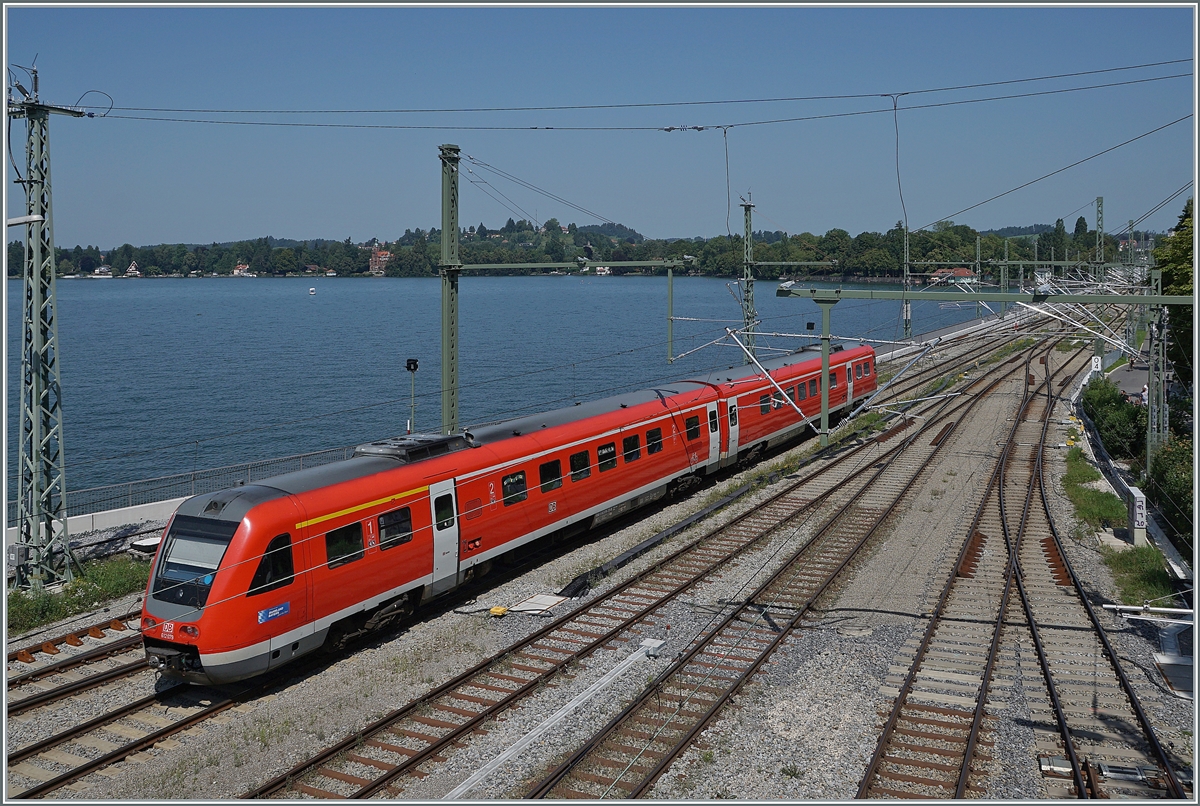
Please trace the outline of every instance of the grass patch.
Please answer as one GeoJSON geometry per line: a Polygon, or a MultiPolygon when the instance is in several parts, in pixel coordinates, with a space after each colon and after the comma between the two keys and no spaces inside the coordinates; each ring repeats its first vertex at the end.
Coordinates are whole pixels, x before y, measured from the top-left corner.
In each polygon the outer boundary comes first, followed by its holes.
{"type": "Polygon", "coordinates": [[[44,591],[9,591],[7,601],[7,628],[10,633],[18,633],[93,610],[107,602],[145,589],[149,575],[150,563],[136,560],[124,554],[113,557],[84,563],[84,576],[64,586],[61,592],[51,593],[44,591]]]}
{"type": "Polygon", "coordinates": [[[1142,546],[1122,551],[1118,551],[1106,546],[1101,546],[1102,559],[1112,572],[1120,593],[1122,604],[1140,605],[1146,602],[1172,596],[1174,592],[1171,577],[1167,570],[1162,556],[1154,546],[1142,546]]]}
{"type": "Polygon", "coordinates": [[[979,362],[982,365],[988,365],[996,363],[1006,358],[1016,352],[1032,347],[1037,341],[1032,338],[1023,338],[1012,342],[1000,348],[994,352],[988,357],[979,362]]]}
{"type": "Polygon", "coordinates": [[[1070,449],[1067,455],[1067,471],[1063,477],[1063,484],[1067,494],[1075,508],[1077,517],[1095,530],[1118,525],[1124,527],[1127,523],[1127,513],[1125,504],[1119,497],[1109,492],[1097,490],[1083,485],[1101,478],[1101,474],[1088,463],[1081,448],[1077,446],[1070,449]]]}

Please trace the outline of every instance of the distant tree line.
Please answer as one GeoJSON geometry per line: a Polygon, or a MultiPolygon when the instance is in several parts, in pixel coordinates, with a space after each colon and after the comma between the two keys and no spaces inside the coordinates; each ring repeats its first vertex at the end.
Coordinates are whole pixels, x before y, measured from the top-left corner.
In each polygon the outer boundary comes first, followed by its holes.
{"type": "MultiPolygon", "coordinates": [[[[391,241],[372,240],[366,244],[321,239],[302,241],[267,238],[207,245],[182,244],[135,247],[127,243],[106,253],[93,246],[56,249],[59,274],[86,274],[107,263],[119,275],[134,261],[143,275],[228,275],[241,263],[260,276],[302,274],[310,267],[343,275],[367,275],[372,248],[391,252],[384,269],[388,276],[435,276],[440,258],[440,230],[416,228],[391,241]]],[[[539,227],[531,221],[510,219],[495,230],[482,224],[462,229],[459,254],[464,263],[572,262],[581,257],[612,262],[695,257],[691,269],[706,276],[734,276],[742,272],[742,235],[681,239],[648,239],[622,224],[607,224],[564,227],[554,218],[539,227]]],[[[833,261],[833,267],[760,267],[758,277],[833,275],[844,277],[896,277],[903,272],[904,230],[899,222],[885,233],[863,232],[853,237],[844,229],[833,229],[820,236],[812,233],[754,232],[756,262],[833,261]]],[[[910,261],[956,262],[969,267],[974,261],[977,235],[982,261],[1003,260],[1007,240],[1009,261],[1095,259],[1095,233],[1081,216],[1070,233],[1060,218],[1054,225],[1037,225],[1038,234],[1004,238],[996,231],[984,233],[949,221],[938,222],[930,230],[910,233],[910,261]]],[[[15,240],[8,245],[8,276],[20,276],[23,257],[23,242],[15,240]]],[[[1118,238],[1105,234],[1104,260],[1117,259],[1118,238]]],[[[538,270],[515,269],[505,273],[533,273],[538,270]]],[[[917,266],[913,271],[933,271],[917,266]]]]}

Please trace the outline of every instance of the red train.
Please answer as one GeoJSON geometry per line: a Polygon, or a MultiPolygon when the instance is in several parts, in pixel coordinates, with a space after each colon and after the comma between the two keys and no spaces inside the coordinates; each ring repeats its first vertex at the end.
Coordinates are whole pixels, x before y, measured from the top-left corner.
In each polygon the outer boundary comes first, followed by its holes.
{"type": "MultiPolygon", "coordinates": [[[[550,533],[582,531],[661,497],[674,485],[685,484],[798,435],[805,426],[783,395],[752,365],[666,385],[443,436],[407,436],[359,446],[353,458],[191,498],[182,503],[167,526],[152,567],[141,622],[148,662],[165,674],[196,683],[228,683],[261,674],[322,646],[379,627],[488,570],[492,561],[550,533]]],[[[876,389],[875,353],[869,346],[833,351],[829,376],[830,410],[844,409],[876,389]]],[[[763,363],[773,378],[810,418],[820,414],[820,357],[811,348],[763,363]]]]}

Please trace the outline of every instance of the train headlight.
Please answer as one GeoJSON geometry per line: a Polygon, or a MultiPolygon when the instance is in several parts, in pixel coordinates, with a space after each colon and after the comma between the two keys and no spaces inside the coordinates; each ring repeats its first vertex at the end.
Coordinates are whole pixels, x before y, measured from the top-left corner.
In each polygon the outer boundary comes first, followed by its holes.
{"type": "Polygon", "coordinates": [[[180,628],[180,632],[194,638],[198,638],[200,633],[198,627],[191,625],[185,625],[180,628]]]}
{"type": "Polygon", "coordinates": [[[144,630],[149,630],[157,626],[158,622],[154,618],[147,616],[143,616],[141,620],[141,628],[144,630]]]}

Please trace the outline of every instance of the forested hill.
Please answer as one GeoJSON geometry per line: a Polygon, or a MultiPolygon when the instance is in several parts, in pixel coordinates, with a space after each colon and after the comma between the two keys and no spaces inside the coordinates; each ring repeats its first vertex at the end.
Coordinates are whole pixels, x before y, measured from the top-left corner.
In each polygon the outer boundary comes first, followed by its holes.
{"type": "MultiPolygon", "coordinates": [[[[103,265],[110,265],[114,274],[123,274],[134,261],[142,275],[230,275],[239,264],[260,276],[302,275],[332,270],[341,275],[367,275],[373,253],[388,252],[382,271],[389,276],[435,276],[440,255],[440,231],[417,228],[386,242],[375,239],[363,244],[323,239],[301,240],[270,238],[203,245],[182,244],[135,247],[127,244],[105,252],[93,246],[56,249],[59,274],[86,274],[103,265]]],[[[554,218],[541,225],[511,219],[494,231],[481,224],[464,228],[460,237],[460,257],[465,264],[492,263],[573,262],[591,250],[594,260],[612,262],[694,257],[688,270],[704,275],[737,276],[743,264],[741,235],[671,239],[648,239],[629,227],[614,223],[564,227],[554,218]]],[[[1094,259],[1095,233],[1080,216],[1071,231],[1062,223],[979,231],[947,221],[910,235],[910,259],[914,262],[939,261],[973,265],[978,236],[982,260],[1003,259],[1007,240],[1010,261],[1040,259],[1094,259]]],[[[837,228],[820,235],[810,233],[754,232],[756,262],[831,261],[833,266],[802,269],[763,266],[756,272],[761,278],[786,275],[895,276],[902,273],[904,230],[899,223],[887,232],[862,232],[855,236],[837,228]]],[[[21,240],[8,243],[8,276],[20,276],[24,256],[21,240]]],[[[1117,237],[1105,235],[1105,259],[1114,260],[1119,251],[1117,237]]],[[[491,273],[538,273],[549,269],[515,269],[491,273]]]]}

